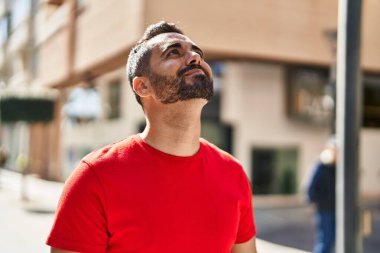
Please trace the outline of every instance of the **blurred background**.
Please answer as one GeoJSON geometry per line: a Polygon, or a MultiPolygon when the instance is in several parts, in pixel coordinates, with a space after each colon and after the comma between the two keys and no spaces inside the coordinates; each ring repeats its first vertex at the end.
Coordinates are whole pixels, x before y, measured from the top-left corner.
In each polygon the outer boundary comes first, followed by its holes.
{"type": "MultiPolygon", "coordinates": [[[[242,163],[252,183],[255,197],[258,238],[311,252],[314,237],[312,212],[304,199],[304,183],[307,179],[310,168],[330,136],[335,133],[335,77],[337,18],[338,1],[324,0],[237,0],[233,1],[199,0],[0,0],[0,161],[5,169],[0,175],[0,219],[17,225],[16,207],[25,211],[19,212],[30,220],[30,224],[42,224],[39,233],[46,237],[62,184],[82,157],[92,150],[139,132],[145,125],[143,113],[130,88],[125,73],[125,66],[130,48],[141,36],[147,25],[163,20],[174,22],[196,43],[205,51],[207,60],[214,72],[215,96],[202,113],[202,136],[237,157],[242,163]],[[9,191],[20,193],[23,200],[18,203],[9,191]]],[[[380,0],[363,0],[361,52],[363,96],[359,154],[360,158],[360,196],[366,217],[364,252],[378,252],[380,227],[379,207],[380,203],[380,61],[380,0]]],[[[14,241],[17,236],[24,236],[16,226],[13,234],[1,226],[0,231],[0,251],[6,240],[14,241]]],[[[24,245],[35,245],[37,241],[25,240],[24,245]]]]}

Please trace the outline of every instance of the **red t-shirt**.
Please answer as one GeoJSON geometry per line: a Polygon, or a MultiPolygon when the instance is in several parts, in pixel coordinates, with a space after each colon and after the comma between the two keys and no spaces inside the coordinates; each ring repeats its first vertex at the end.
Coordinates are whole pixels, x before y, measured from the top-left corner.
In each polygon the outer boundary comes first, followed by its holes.
{"type": "Polygon", "coordinates": [[[242,243],[252,238],[256,233],[253,217],[251,188],[248,180],[240,164],[230,155],[202,139],[199,151],[195,155],[188,157],[179,157],[164,153],[148,145],[136,134],[125,140],[108,146],[90,154],[84,158],[67,181],[59,203],[55,221],[46,243],[53,247],[72,251],[96,253],[101,252],[115,253],[138,252],[148,253],[152,252],[175,253],[229,253],[234,243],[242,243]]]}

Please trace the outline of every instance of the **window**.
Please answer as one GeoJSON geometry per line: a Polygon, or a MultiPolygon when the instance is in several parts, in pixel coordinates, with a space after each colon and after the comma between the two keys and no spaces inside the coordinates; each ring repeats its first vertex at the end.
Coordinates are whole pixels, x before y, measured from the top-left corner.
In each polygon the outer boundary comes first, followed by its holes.
{"type": "Polygon", "coordinates": [[[68,118],[69,118],[71,122],[80,124],[89,122],[94,121],[100,117],[102,112],[101,103],[101,98],[96,88],[92,84],[88,84],[84,87],[76,87],[70,91],[68,99],[63,107],[63,111],[68,118]]]}
{"type": "Polygon", "coordinates": [[[10,16],[8,13],[0,18],[0,28],[1,32],[0,39],[0,45],[4,44],[7,40],[9,38],[10,32],[10,16]]]}
{"type": "Polygon", "coordinates": [[[291,194],[296,193],[297,187],[297,165],[298,153],[296,148],[253,148],[251,153],[252,165],[252,182],[254,194],[291,194]]]}
{"type": "Polygon", "coordinates": [[[85,6],[85,2],[87,1],[83,0],[76,0],[76,5],[77,9],[82,8],[85,6]]]}
{"type": "Polygon", "coordinates": [[[223,150],[229,153],[232,153],[233,149],[232,143],[233,129],[231,126],[222,122],[213,120],[204,120],[203,118],[201,126],[201,137],[211,142],[223,150]]]}
{"type": "Polygon", "coordinates": [[[363,110],[363,127],[373,127],[380,128],[380,75],[364,75],[363,80],[364,91],[363,92],[364,103],[363,110]]]}
{"type": "Polygon", "coordinates": [[[302,67],[293,67],[288,69],[288,113],[289,117],[296,120],[313,124],[326,125],[331,121],[332,115],[334,108],[334,101],[332,89],[333,87],[329,83],[327,69],[323,69],[302,67]]]}
{"type": "Polygon", "coordinates": [[[86,4],[87,4],[85,0],[76,0],[76,11],[77,15],[79,15],[84,11],[86,4]]]}
{"type": "Polygon", "coordinates": [[[11,24],[12,30],[16,28],[22,21],[24,21],[27,16],[28,16],[31,9],[31,5],[32,1],[30,0],[12,0],[11,3],[11,24]]]}
{"type": "Polygon", "coordinates": [[[120,118],[121,114],[121,80],[117,80],[110,83],[108,93],[108,102],[109,106],[108,119],[115,119],[120,118]]]}

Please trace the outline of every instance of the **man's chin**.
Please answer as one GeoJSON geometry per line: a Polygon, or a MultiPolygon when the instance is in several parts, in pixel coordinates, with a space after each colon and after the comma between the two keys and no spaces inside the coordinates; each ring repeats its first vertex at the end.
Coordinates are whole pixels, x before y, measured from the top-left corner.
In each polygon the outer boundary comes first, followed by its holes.
{"type": "Polygon", "coordinates": [[[204,98],[190,98],[188,99],[178,100],[177,103],[181,104],[190,105],[188,106],[193,105],[199,105],[203,106],[207,104],[209,101],[208,99],[204,98]]]}
{"type": "Polygon", "coordinates": [[[178,97],[175,99],[171,99],[161,100],[161,103],[166,104],[170,104],[181,103],[193,103],[198,101],[199,102],[203,102],[201,103],[207,104],[211,98],[212,97],[207,97],[201,96],[203,97],[178,97]]]}
{"type": "Polygon", "coordinates": [[[185,101],[192,102],[196,102],[196,101],[208,103],[210,100],[210,98],[200,97],[195,97],[193,98],[189,98],[178,100],[180,101],[187,102],[185,101]]]}

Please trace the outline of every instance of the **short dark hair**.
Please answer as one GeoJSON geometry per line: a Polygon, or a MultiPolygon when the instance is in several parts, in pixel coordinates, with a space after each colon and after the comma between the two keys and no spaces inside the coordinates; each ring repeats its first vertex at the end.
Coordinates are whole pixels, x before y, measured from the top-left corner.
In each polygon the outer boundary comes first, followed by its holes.
{"type": "MultiPolygon", "coordinates": [[[[148,26],[144,33],[142,37],[134,46],[131,50],[128,59],[126,68],[128,80],[133,90],[133,78],[137,76],[148,75],[150,71],[150,63],[151,49],[147,46],[147,42],[154,37],[161,34],[166,33],[175,33],[184,34],[181,30],[172,23],[169,23],[165,21],[161,21],[161,22],[148,26]]],[[[137,100],[140,105],[142,105],[141,99],[139,95],[134,92],[137,100]]]]}

